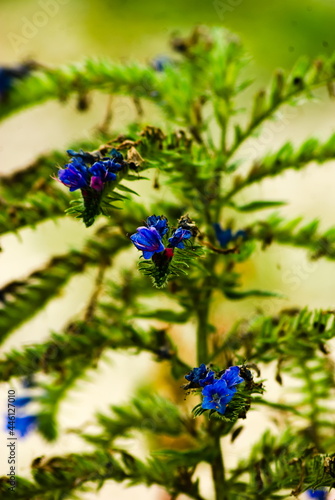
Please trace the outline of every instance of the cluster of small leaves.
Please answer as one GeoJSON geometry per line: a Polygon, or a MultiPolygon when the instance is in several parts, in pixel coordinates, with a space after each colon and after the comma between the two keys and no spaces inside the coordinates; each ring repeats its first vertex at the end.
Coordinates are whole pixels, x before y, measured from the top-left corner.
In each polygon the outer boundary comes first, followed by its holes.
{"type": "MultiPolygon", "coordinates": [[[[322,142],[315,138],[309,138],[297,148],[290,142],[285,143],[278,151],[267,154],[256,160],[247,175],[243,178],[239,175],[232,177],[232,188],[224,197],[225,203],[229,200],[244,188],[261,181],[262,179],[279,175],[288,169],[300,170],[310,163],[314,162],[319,164],[323,164],[331,160],[335,159],[335,133],[326,142],[322,142]]],[[[233,207],[245,212],[245,209],[237,207],[232,203],[233,207]]],[[[272,205],[267,205],[263,207],[268,209],[272,205]]]]}
{"type": "Polygon", "coordinates": [[[173,258],[171,262],[167,263],[167,266],[158,266],[152,261],[146,261],[142,260],[139,264],[139,269],[146,275],[150,276],[154,285],[158,288],[164,287],[169,279],[176,277],[188,275],[188,270],[190,266],[197,257],[201,257],[203,254],[203,250],[201,246],[189,242],[185,242],[185,248],[181,250],[176,249],[173,258]]]}
{"type": "MultiPolygon", "coordinates": [[[[17,476],[16,498],[23,500],[29,497],[36,500],[43,498],[50,500],[57,498],[78,498],[76,491],[87,491],[92,489],[91,483],[96,483],[96,491],[100,489],[107,480],[112,480],[118,482],[125,482],[130,486],[143,483],[149,486],[155,484],[163,486],[173,495],[183,493],[196,500],[203,500],[198,489],[198,483],[192,480],[192,470],[180,467],[177,468],[153,457],[146,462],[140,460],[126,451],[117,450],[97,451],[93,453],[79,454],[73,453],[59,457],[55,456],[49,459],[42,456],[35,459],[32,465],[32,470],[34,481],[29,481],[17,476]]],[[[5,493],[9,490],[6,482],[1,477],[0,486],[0,492],[5,493]]]]}
{"type": "Polygon", "coordinates": [[[123,406],[112,406],[113,418],[103,414],[98,414],[97,419],[104,432],[98,435],[84,435],[85,439],[94,444],[98,443],[102,446],[108,449],[115,440],[121,437],[130,437],[133,431],[147,431],[154,434],[160,434],[172,436],[178,436],[182,434],[184,425],[182,417],[175,405],[166,399],[151,393],[146,389],[141,389],[135,397],[131,399],[127,405],[123,406]]]}
{"type": "Polygon", "coordinates": [[[316,489],[322,486],[331,488],[334,484],[334,476],[329,464],[335,458],[330,455],[318,453],[314,446],[306,446],[306,442],[297,434],[293,435],[288,431],[283,432],[280,437],[273,435],[270,431],[266,431],[252,450],[249,458],[240,460],[238,466],[231,471],[228,481],[229,488],[237,497],[241,495],[246,498],[275,499],[284,499],[292,493],[295,497],[307,489],[316,489]],[[250,479],[247,483],[243,477],[246,472],[250,479]]]}
{"type": "Polygon", "coordinates": [[[272,214],[268,219],[256,222],[251,229],[252,237],[261,241],[264,248],[273,242],[300,247],[310,250],[312,259],[316,259],[323,257],[333,260],[335,257],[335,251],[334,247],[335,239],[335,227],[329,229],[322,234],[318,234],[317,232],[320,221],[316,219],[306,224],[301,227],[302,218],[300,217],[288,221],[277,214],[272,214]]]}

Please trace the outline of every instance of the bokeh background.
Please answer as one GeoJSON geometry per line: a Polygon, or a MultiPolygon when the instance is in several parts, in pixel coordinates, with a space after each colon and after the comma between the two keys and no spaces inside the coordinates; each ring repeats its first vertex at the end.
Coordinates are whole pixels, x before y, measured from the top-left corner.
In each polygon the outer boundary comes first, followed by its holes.
{"type": "MultiPolygon", "coordinates": [[[[170,54],[168,40],[173,32],[187,34],[196,25],[224,26],[238,34],[246,46],[251,59],[250,74],[255,80],[255,87],[265,85],[275,67],[289,68],[300,55],[314,56],[331,54],[335,49],[335,5],[333,0],[227,0],[215,1],[193,0],[145,1],[123,0],[0,0],[0,64],[11,64],[32,58],[43,64],[52,66],[81,60],[87,57],[107,57],[122,61],[137,60],[148,62],[157,55],[170,54]]],[[[213,314],[224,330],[242,313],[247,317],[258,307],[273,313],[289,305],[334,308],[334,263],[323,261],[310,263],[303,251],[273,246],[265,253],[261,253],[244,270],[245,284],[281,291],[287,298],[280,300],[245,300],[243,305],[213,304],[213,314]]],[[[78,113],[74,99],[64,104],[53,102],[19,113],[0,125],[0,174],[22,168],[40,154],[55,149],[66,149],[73,141],[90,135],[103,120],[106,109],[106,97],[94,92],[89,110],[85,113],[78,113]]],[[[128,358],[126,354],[113,353],[101,362],[97,373],[92,374],[72,392],[61,408],[60,424],[63,429],[88,426],[95,410],[105,411],[110,404],[127,401],[138,383],[138,372],[144,378],[156,379],[157,390],[170,392],[166,385],[164,368],[158,368],[149,355],[128,358]]],[[[310,166],[300,173],[288,171],[277,179],[267,180],[241,194],[241,203],[260,197],[286,200],[289,204],[280,211],[287,217],[302,215],[308,220],[319,216],[322,230],[334,225],[335,204],[332,186],[335,181],[335,161],[320,167],[310,166]]],[[[0,271],[0,287],[41,267],[50,257],[82,244],[90,231],[68,217],[56,222],[43,223],[37,230],[25,229],[17,236],[9,235],[1,238],[0,271]]],[[[249,161],[264,151],[275,148],[288,139],[298,144],[311,133],[322,139],[329,137],[335,130],[335,106],[324,90],[315,93],[316,99],[297,109],[283,111],[276,122],[269,122],[262,134],[246,145],[241,154],[249,161]]],[[[71,281],[62,295],[11,336],[3,347],[3,351],[41,340],[52,330],[59,331],[72,314],[79,314],[92,288],[92,276],[89,272],[71,281]]],[[[55,454],[85,449],[80,440],[71,434],[64,434],[58,443],[49,446],[36,434],[19,443],[18,465],[21,474],[29,475],[29,462],[39,454],[55,454]]],[[[98,493],[81,494],[84,500],[117,498],[123,500],[136,496],[138,500],[166,499],[158,488],[137,487],[127,490],[124,486],[109,483],[98,493]]],[[[227,455],[233,464],[271,421],[271,416],[263,421],[255,411],[250,417],[245,437],[234,445],[223,443],[227,455]]],[[[110,130],[119,131],[134,118],[133,111],[125,100],[121,98],[114,101],[114,114],[110,130]]],[[[210,472],[203,466],[201,480],[203,495],[211,497],[210,472]]],[[[285,402],[285,391],[275,385],[268,385],[272,400],[279,396],[285,402]]],[[[19,385],[8,384],[1,387],[1,413],[4,409],[7,390],[13,386],[20,392],[19,385]]],[[[179,329],[177,333],[185,349],[192,333],[179,329]]],[[[7,473],[5,456],[0,451],[0,475],[7,473]]],[[[144,453],[145,445],[134,441],[130,446],[140,454],[144,453]]],[[[0,438],[1,450],[6,446],[3,432],[0,438]]]]}

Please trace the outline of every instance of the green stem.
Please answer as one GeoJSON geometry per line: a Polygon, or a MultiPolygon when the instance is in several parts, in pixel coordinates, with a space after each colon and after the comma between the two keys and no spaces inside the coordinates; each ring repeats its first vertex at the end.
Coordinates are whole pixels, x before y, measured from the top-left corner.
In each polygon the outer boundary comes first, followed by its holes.
{"type": "Polygon", "coordinates": [[[301,369],[306,382],[306,386],[309,396],[309,402],[311,409],[309,413],[310,424],[310,434],[317,448],[323,452],[318,431],[319,423],[319,414],[318,399],[318,395],[316,394],[314,381],[311,375],[309,368],[303,361],[301,364],[301,369]]]}
{"type": "MultiPolygon", "coordinates": [[[[254,121],[249,124],[242,134],[239,141],[235,142],[232,146],[227,152],[227,162],[234,154],[247,139],[251,137],[252,133],[266,120],[272,116],[282,105],[290,103],[291,99],[306,91],[306,88],[293,89],[295,90],[290,92],[257,117],[254,121]]],[[[323,80],[325,81],[315,83],[310,86],[308,90],[312,90],[324,85],[327,83],[328,79],[323,80]]],[[[333,78],[328,80],[331,81],[333,78]]]]}
{"type": "Polygon", "coordinates": [[[215,494],[215,500],[228,500],[228,492],[226,486],[224,465],[223,458],[221,450],[220,441],[220,436],[216,436],[215,443],[214,445],[217,453],[211,465],[212,475],[214,484],[215,494]]]}
{"type": "Polygon", "coordinates": [[[195,304],[197,311],[198,320],[197,337],[197,362],[199,366],[202,363],[206,363],[208,359],[208,343],[207,339],[208,329],[208,320],[210,304],[211,294],[211,288],[208,288],[203,292],[197,295],[198,304],[195,304]]]}

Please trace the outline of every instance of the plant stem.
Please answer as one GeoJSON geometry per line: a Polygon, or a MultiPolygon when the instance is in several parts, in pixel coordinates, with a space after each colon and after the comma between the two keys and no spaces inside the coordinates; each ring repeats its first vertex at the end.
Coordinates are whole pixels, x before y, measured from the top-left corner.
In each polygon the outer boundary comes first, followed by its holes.
{"type": "Polygon", "coordinates": [[[198,322],[197,335],[197,362],[199,366],[202,363],[206,363],[208,358],[208,344],[207,340],[208,328],[208,320],[210,304],[212,290],[209,288],[202,292],[197,295],[198,303],[195,305],[197,309],[198,322]]]}
{"type": "Polygon", "coordinates": [[[214,484],[215,494],[215,500],[228,500],[228,492],[226,487],[224,466],[220,443],[220,436],[217,436],[214,444],[217,454],[211,465],[212,475],[214,484]]]}

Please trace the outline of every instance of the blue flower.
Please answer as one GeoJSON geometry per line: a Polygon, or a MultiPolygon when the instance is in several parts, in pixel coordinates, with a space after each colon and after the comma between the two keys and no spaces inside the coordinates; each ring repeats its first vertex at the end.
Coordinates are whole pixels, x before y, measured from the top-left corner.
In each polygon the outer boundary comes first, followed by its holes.
{"type": "Polygon", "coordinates": [[[185,377],[188,381],[193,382],[197,384],[199,384],[200,380],[206,377],[208,371],[206,366],[204,363],[197,367],[192,369],[190,373],[188,373],[185,377]]]}
{"type": "Polygon", "coordinates": [[[199,385],[202,387],[207,386],[205,385],[213,384],[215,380],[215,372],[211,370],[210,369],[207,373],[206,377],[199,381],[199,385]]]}
{"type": "Polygon", "coordinates": [[[224,380],[226,383],[228,388],[230,389],[234,388],[237,384],[244,382],[244,379],[241,377],[239,375],[240,370],[238,366],[232,366],[226,370],[220,378],[220,380],[224,380]]]}
{"type": "Polygon", "coordinates": [[[173,65],[173,62],[171,58],[167,56],[163,55],[155,57],[151,62],[151,65],[154,70],[158,72],[162,72],[168,67],[173,65]]]}
{"type": "Polygon", "coordinates": [[[15,420],[15,431],[22,437],[26,436],[29,433],[34,430],[37,426],[37,420],[38,422],[37,416],[33,415],[28,415],[26,416],[17,416],[15,420]]]}
{"type": "Polygon", "coordinates": [[[0,67],[0,95],[4,95],[9,91],[11,86],[14,79],[11,73],[8,68],[0,67]]]}
{"type": "Polygon", "coordinates": [[[114,181],[117,177],[115,172],[119,170],[123,167],[113,160],[108,159],[101,161],[95,162],[88,170],[92,176],[90,182],[90,186],[97,191],[101,191],[103,188],[105,183],[109,181],[114,181]]]}
{"type": "Polygon", "coordinates": [[[156,229],[162,237],[163,236],[167,233],[168,229],[167,219],[163,216],[159,216],[153,215],[149,217],[148,217],[146,221],[147,226],[156,228],[156,229]]]}
{"type": "Polygon", "coordinates": [[[0,67],[0,99],[6,96],[6,95],[11,88],[15,80],[24,78],[28,76],[32,69],[36,67],[36,62],[27,62],[29,63],[21,64],[16,66],[10,67],[0,67]]]}
{"type": "Polygon", "coordinates": [[[91,165],[96,162],[99,158],[99,157],[100,156],[86,152],[85,153],[82,149],[78,152],[77,152],[71,149],[67,150],[68,155],[74,158],[76,158],[80,160],[85,164],[89,164],[91,165]]]}
{"type": "Polygon", "coordinates": [[[114,160],[123,163],[124,161],[124,159],[122,154],[114,148],[110,151],[109,155],[110,154],[114,160]]]}
{"type": "Polygon", "coordinates": [[[179,227],[174,233],[170,239],[168,240],[171,246],[174,247],[181,249],[185,248],[185,244],[184,244],[183,240],[191,238],[192,234],[191,231],[187,230],[188,229],[183,229],[179,227]]]}
{"type": "Polygon", "coordinates": [[[229,243],[236,240],[240,237],[244,239],[248,236],[247,235],[246,231],[242,230],[237,231],[234,235],[231,229],[222,230],[220,223],[215,223],[214,222],[213,227],[215,231],[216,237],[219,243],[222,248],[226,248],[229,243]]]}
{"type": "Polygon", "coordinates": [[[315,490],[310,489],[306,491],[310,498],[313,498],[321,500],[326,500],[327,498],[327,491],[323,489],[315,490]]]}
{"type": "Polygon", "coordinates": [[[58,177],[59,181],[69,188],[71,192],[78,189],[87,188],[89,185],[89,175],[88,170],[86,166],[80,158],[73,158],[70,163],[66,164],[64,169],[60,169],[58,172],[58,177]]]}
{"type": "Polygon", "coordinates": [[[137,233],[129,237],[137,249],[143,251],[143,255],[144,259],[149,259],[156,253],[164,251],[165,249],[161,239],[161,236],[155,227],[148,227],[141,227],[137,228],[137,233]]]}
{"type": "Polygon", "coordinates": [[[226,407],[233,397],[236,391],[236,388],[229,388],[225,380],[221,379],[213,383],[205,386],[202,391],[202,395],[204,396],[202,403],[202,407],[205,409],[212,409],[217,411],[218,413],[223,414],[225,413],[226,407]]]}
{"type": "Polygon", "coordinates": [[[98,163],[102,163],[104,167],[109,171],[107,172],[112,172],[114,173],[120,171],[122,168],[122,164],[117,161],[113,158],[111,159],[107,157],[105,158],[103,158],[101,162],[98,163]]]}
{"type": "Polygon", "coordinates": [[[22,386],[25,388],[31,388],[36,386],[37,384],[35,380],[34,379],[33,375],[29,375],[25,377],[24,377],[22,381],[22,386]]]}
{"type": "Polygon", "coordinates": [[[15,404],[16,407],[23,407],[30,403],[33,399],[32,397],[27,396],[25,397],[20,397],[16,399],[15,404]]]}
{"type": "Polygon", "coordinates": [[[208,370],[208,369],[205,364],[201,364],[199,367],[195,368],[192,369],[190,373],[188,373],[185,377],[192,385],[193,386],[199,386],[203,387],[208,384],[212,384],[214,382],[215,372],[211,370],[208,370]]]}

